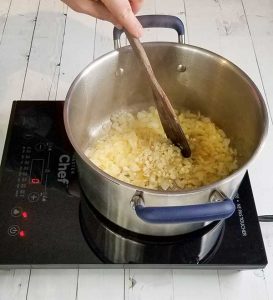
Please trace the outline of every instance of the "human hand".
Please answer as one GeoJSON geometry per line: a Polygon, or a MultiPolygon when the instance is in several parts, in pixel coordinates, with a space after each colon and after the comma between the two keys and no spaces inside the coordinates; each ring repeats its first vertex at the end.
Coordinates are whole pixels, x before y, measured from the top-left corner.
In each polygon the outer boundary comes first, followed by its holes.
{"type": "Polygon", "coordinates": [[[78,12],[87,14],[100,19],[105,20],[112,22],[116,26],[124,27],[128,31],[135,37],[141,37],[143,29],[141,25],[135,16],[135,13],[137,13],[141,6],[143,0],[61,0],[66,4],[74,10],[78,12]]]}

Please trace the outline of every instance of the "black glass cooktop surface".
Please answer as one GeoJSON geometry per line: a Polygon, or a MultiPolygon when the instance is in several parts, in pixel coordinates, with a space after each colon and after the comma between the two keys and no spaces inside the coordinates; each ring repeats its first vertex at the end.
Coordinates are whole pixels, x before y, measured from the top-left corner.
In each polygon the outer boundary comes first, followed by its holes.
{"type": "Polygon", "coordinates": [[[63,123],[63,102],[35,101],[14,101],[12,109],[1,167],[0,196],[0,267],[69,267],[124,267],[129,266],[151,268],[155,267],[192,268],[226,268],[235,269],[260,268],[268,264],[248,174],[244,178],[238,193],[234,199],[236,210],[232,217],[224,222],[214,222],[200,230],[190,234],[172,237],[156,237],[140,235],[129,232],[108,221],[93,208],[91,203],[82,194],[78,184],[74,152],[67,138],[63,123]]]}

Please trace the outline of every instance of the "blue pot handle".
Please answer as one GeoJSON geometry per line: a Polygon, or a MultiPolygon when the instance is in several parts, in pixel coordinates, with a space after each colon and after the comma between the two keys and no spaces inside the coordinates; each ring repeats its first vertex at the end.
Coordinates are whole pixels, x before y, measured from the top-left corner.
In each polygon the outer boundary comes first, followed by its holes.
{"type": "Polygon", "coordinates": [[[158,207],[145,207],[143,201],[136,197],[140,197],[139,195],[133,197],[134,206],[133,206],[138,217],[144,221],[148,223],[159,224],[166,224],[194,222],[203,222],[221,220],[225,219],[229,217],[233,214],[235,210],[235,206],[232,200],[228,198],[224,198],[219,202],[209,203],[194,205],[180,206],[158,207]],[[134,202],[134,197],[136,200],[134,202]]]}
{"type": "MultiPolygon", "coordinates": [[[[143,15],[141,16],[137,16],[138,19],[144,28],[168,28],[176,30],[176,31],[178,35],[178,40],[180,43],[184,43],[185,38],[185,31],[183,22],[177,17],[176,16],[166,15],[143,15]]],[[[121,35],[124,31],[115,27],[114,26],[113,35],[114,43],[115,49],[121,48],[120,47],[120,37],[121,35]]]]}

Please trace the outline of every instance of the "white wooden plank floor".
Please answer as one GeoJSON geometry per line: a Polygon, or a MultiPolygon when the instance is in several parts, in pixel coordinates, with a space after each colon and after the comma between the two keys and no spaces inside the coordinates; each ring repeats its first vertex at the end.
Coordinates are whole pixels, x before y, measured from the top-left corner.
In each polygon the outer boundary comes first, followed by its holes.
{"type": "MultiPolygon", "coordinates": [[[[0,157],[3,148],[12,100],[17,99],[32,100],[36,99],[53,100],[62,100],[74,78],[89,62],[112,49],[112,25],[74,12],[58,0],[0,0],[0,157]]],[[[0,270],[0,300],[23,299],[31,300],[88,299],[234,299],[273,299],[273,224],[261,224],[262,231],[269,262],[266,270],[251,270],[242,272],[214,270],[209,271],[191,270],[141,270],[137,269],[115,270],[0,270]]],[[[273,184],[271,173],[273,162],[273,131],[272,127],[273,95],[273,0],[145,0],[141,13],[146,14],[171,14],[180,17],[185,23],[187,36],[186,41],[221,54],[235,63],[248,73],[266,98],[271,115],[271,120],[268,140],[263,152],[250,169],[250,175],[257,207],[259,214],[273,214],[273,184]]],[[[176,41],[176,34],[167,30],[146,29],[143,41],[158,40],[176,41]]],[[[123,37],[122,43],[127,43],[123,37]]]]}

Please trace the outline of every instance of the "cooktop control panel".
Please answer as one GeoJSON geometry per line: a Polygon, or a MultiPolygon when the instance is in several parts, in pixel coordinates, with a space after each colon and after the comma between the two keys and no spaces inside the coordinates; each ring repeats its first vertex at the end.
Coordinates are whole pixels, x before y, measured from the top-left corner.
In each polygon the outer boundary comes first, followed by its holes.
{"type": "Polygon", "coordinates": [[[79,215],[79,197],[71,194],[69,187],[72,181],[76,181],[76,164],[73,149],[66,136],[62,118],[63,102],[54,102],[49,105],[46,101],[35,101],[35,106],[29,101],[14,102],[9,127],[1,166],[0,203],[1,221],[0,225],[1,241],[0,253],[0,264],[5,257],[10,257],[10,263],[22,263],[22,257],[27,257],[26,264],[35,261],[39,262],[40,258],[47,263],[58,263],[62,261],[63,252],[58,252],[52,261],[52,254],[46,254],[45,249],[59,245],[64,249],[84,248],[81,251],[88,254],[89,250],[80,234],[79,215]],[[65,238],[67,233],[70,238],[65,238]]]}

